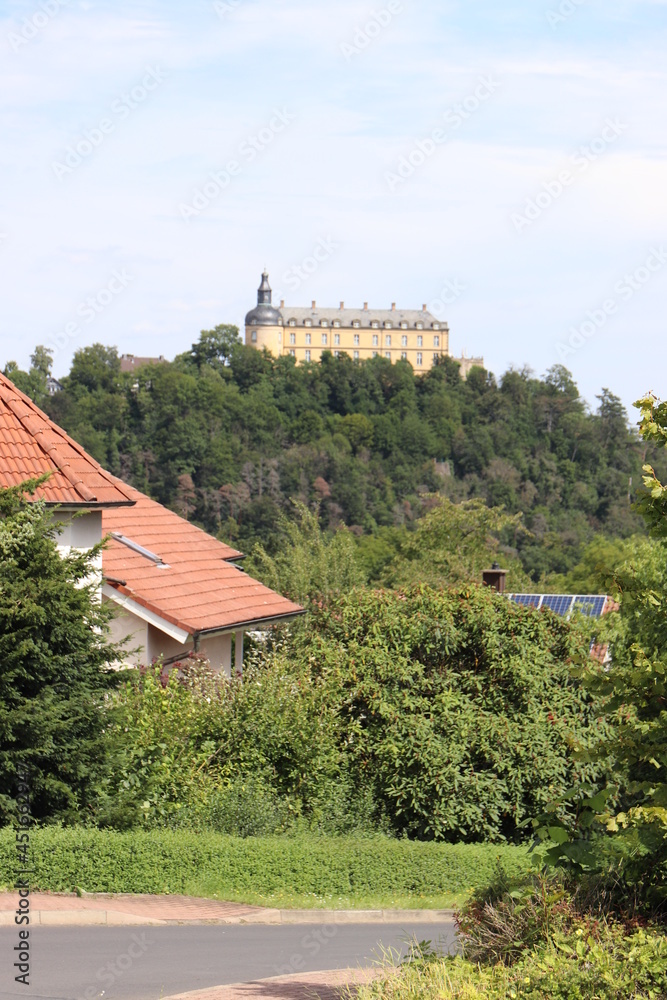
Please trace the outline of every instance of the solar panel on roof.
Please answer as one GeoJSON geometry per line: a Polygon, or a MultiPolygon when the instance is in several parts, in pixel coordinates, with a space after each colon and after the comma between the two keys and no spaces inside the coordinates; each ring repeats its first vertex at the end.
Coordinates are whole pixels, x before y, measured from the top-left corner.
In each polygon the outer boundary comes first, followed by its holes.
{"type": "Polygon", "coordinates": [[[590,617],[598,617],[602,616],[607,597],[601,596],[592,596],[577,596],[574,601],[574,609],[590,617]]]}
{"type": "Polygon", "coordinates": [[[543,596],[541,608],[547,608],[559,615],[567,615],[571,610],[574,599],[572,595],[557,595],[547,594],[543,596]]]}
{"type": "Polygon", "coordinates": [[[515,603],[526,606],[538,607],[542,596],[538,594],[511,594],[510,599],[515,603]]]}
{"type": "Polygon", "coordinates": [[[539,594],[510,594],[509,597],[512,602],[522,606],[528,606],[536,608],[546,608],[561,616],[569,616],[575,610],[589,617],[599,617],[603,615],[607,600],[606,596],[594,595],[587,596],[581,595],[539,594]]]}

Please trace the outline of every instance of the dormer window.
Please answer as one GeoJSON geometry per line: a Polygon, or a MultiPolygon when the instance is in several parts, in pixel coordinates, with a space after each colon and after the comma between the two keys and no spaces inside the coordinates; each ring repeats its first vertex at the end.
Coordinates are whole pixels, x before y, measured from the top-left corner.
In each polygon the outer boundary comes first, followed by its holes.
{"type": "Polygon", "coordinates": [[[416,329],[421,330],[423,329],[423,323],[421,322],[417,322],[415,325],[416,329]]]}
{"type": "Polygon", "coordinates": [[[433,323],[432,326],[434,330],[439,330],[440,328],[440,324],[438,323],[433,323]]]}
{"type": "Polygon", "coordinates": [[[403,329],[408,329],[408,323],[403,321],[403,322],[400,323],[400,328],[403,329]]]}
{"type": "Polygon", "coordinates": [[[356,320],[355,319],[352,323],[353,328],[357,328],[356,329],[360,328],[360,321],[356,320]]]}
{"type": "Polygon", "coordinates": [[[297,323],[295,319],[290,319],[289,322],[289,326],[294,327],[298,324],[297,323]]]}
{"type": "Polygon", "coordinates": [[[323,327],[327,327],[328,325],[328,324],[327,320],[324,320],[324,319],[320,321],[320,326],[323,327]]]}
{"type": "Polygon", "coordinates": [[[334,320],[332,324],[334,328],[340,328],[340,321],[336,320],[334,320]]]}
{"type": "Polygon", "coordinates": [[[392,323],[388,321],[384,323],[385,330],[386,329],[392,329],[392,323]]]}
{"type": "Polygon", "coordinates": [[[303,324],[307,327],[311,327],[312,326],[312,322],[310,319],[306,319],[303,324]]]}
{"type": "Polygon", "coordinates": [[[379,322],[374,320],[374,321],[371,322],[371,327],[375,329],[378,329],[379,327],[379,322]]]}

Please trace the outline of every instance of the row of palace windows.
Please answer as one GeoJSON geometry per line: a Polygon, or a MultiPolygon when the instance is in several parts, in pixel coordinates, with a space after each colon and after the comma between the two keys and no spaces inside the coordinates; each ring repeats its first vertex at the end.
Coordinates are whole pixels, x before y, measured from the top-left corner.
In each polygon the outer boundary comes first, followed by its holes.
{"type": "MultiPolygon", "coordinates": [[[[341,342],[341,334],[333,334],[333,346],[340,346],[341,342]]],[[[323,346],[328,346],[328,333],[321,333],[321,342],[323,346]]],[[[440,335],[434,335],[433,340],[433,347],[440,348],[440,335]]],[[[375,334],[372,337],[372,347],[379,347],[379,335],[375,334]]],[[[392,347],[392,335],[385,335],[385,347],[392,347]]],[[[401,347],[408,347],[408,339],[407,335],[401,335],[401,347]]],[[[312,335],[308,332],[305,336],[305,341],[306,345],[312,345],[312,335]]],[[[355,346],[360,346],[360,334],[354,334],[353,341],[355,346]]],[[[417,347],[423,347],[423,335],[417,335],[417,347]]],[[[290,333],[290,344],[296,344],[296,333],[290,333]]]]}
{"type": "MultiPolygon", "coordinates": [[[[416,366],[419,367],[423,366],[423,354],[418,352],[416,356],[416,366]]],[[[311,362],[311,350],[305,350],[305,362],[311,362]]],[[[407,352],[401,352],[401,360],[408,360],[407,352]]],[[[353,357],[355,360],[359,360],[359,351],[353,351],[353,357]]],[[[437,353],[433,353],[433,364],[435,364],[437,359],[441,356],[437,353]]],[[[385,358],[391,361],[392,357],[391,352],[385,352],[385,358]]],[[[296,357],[296,351],[292,348],[289,352],[292,357],[296,357]]],[[[333,351],[334,357],[338,357],[340,353],[339,351],[333,351]]],[[[377,357],[379,352],[372,352],[372,357],[377,357]]]]}
{"type": "MultiPolygon", "coordinates": [[[[330,322],[327,320],[320,320],[319,325],[325,327],[331,326],[335,328],[340,328],[342,323],[338,320],[334,320],[330,322]]],[[[410,325],[404,321],[397,324],[397,328],[407,330],[410,325]]],[[[385,329],[394,329],[394,323],[387,321],[382,324],[385,329]]],[[[353,320],[351,324],[353,328],[361,329],[361,322],[358,320],[353,320]]],[[[380,322],[376,320],[370,323],[371,328],[376,329],[380,329],[380,322]]],[[[291,318],[288,322],[289,327],[297,327],[297,320],[291,318]]],[[[313,325],[313,320],[307,319],[302,322],[304,326],[308,327],[313,325]]],[[[431,325],[433,330],[440,330],[442,325],[436,322],[431,325]]],[[[424,324],[418,321],[415,325],[415,329],[424,329],[424,324]]]]}

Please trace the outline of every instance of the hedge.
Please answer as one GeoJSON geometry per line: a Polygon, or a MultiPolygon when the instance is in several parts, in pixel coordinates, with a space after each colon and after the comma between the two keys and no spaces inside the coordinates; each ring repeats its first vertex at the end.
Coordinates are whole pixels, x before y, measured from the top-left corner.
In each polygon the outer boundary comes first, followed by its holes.
{"type": "MultiPolygon", "coordinates": [[[[118,832],[80,828],[43,828],[32,831],[30,841],[31,883],[33,890],[67,892],[80,888],[87,892],[192,894],[205,885],[210,893],[232,896],[286,892],[324,896],[428,895],[465,892],[490,882],[499,861],[509,876],[519,876],[531,867],[526,847],[415,842],[385,838],[270,837],[245,839],[183,831],[118,832]]],[[[16,865],[14,830],[0,829],[0,884],[8,887],[14,884],[16,865]]]]}

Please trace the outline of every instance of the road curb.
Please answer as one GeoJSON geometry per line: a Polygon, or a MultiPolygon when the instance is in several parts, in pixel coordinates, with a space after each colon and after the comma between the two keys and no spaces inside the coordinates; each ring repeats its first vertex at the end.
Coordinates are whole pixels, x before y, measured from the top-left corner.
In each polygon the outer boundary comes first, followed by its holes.
{"type": "Polygon", "coordinates": [[[239,983],[205,989],[168,996],[163,1000],[317,1000],[320,990],[325,998],[345,996],[349,987],[364,985],[381,976],[392,975],[392,969],[347,969],[325,972],[275,977],[243,983],[239,983]]]}
{"type": "MultiPolygon", "coordinates": [[[[30,915],[31,925],[52,926],[171,926],[196,925],[308,925],[382,923],[390,924],[411,923],[429,923],[451,920],[455,913],[451,910],[288,910],[266,909],[256,913],[222,918],[160,919],[113,910],[91,909],[87,910],[31,910],[30,915]]],[[[15,925],[15,911],[0,911],[0,927],[15,925]]]]}

